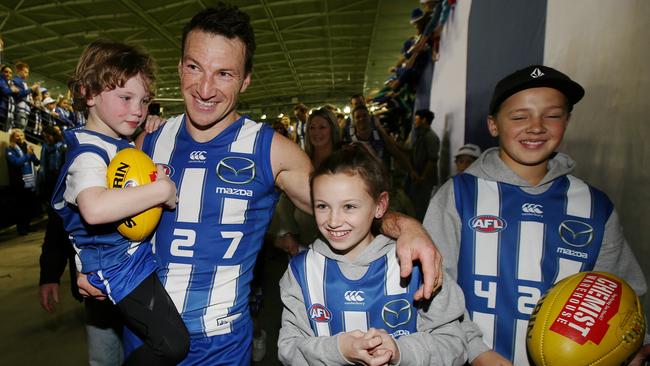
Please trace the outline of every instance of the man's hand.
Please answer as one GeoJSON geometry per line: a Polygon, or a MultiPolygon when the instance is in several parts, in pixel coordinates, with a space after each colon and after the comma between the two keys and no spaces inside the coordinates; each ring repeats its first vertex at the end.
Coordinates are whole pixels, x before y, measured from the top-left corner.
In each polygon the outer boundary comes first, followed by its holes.
{"type": "Polygon", "coordinates": [[[148,115],[144,123],[143,129],[148,133],[151,133],[155,131],[161,127],[165,122],[166,124],[166,120],[161,118],[160,116],[154,115],[148,115]]]}
{"type": "Polygon", "coordinates": [[[296,239],[290,234],[286,234],[281,236],[276,237],[274,241],[274,247],[283,251],[290,255],[292,257],[300,252],[300,245],[296,239]]]}
{"type": "Polygon", "coordinates": [[[97,288],[90,284],[88,280],[86,275],[82,273],[77,273],[77,284],[79,289],[79,293],[84,297],[92,297],[98,300],[105,300],[106,296],[97,288]]]}
{"type": "Polygon", "coordinates": [[[40,303],[44,310],[49,313],[53,313],[55,309],[55,304],[59,304],[59,284],[55,283],[47,283],[39,286],[39,297],[40,303]]]}
{"type": "Polygon", "coordinates": [[[646,359],[647,361],[650,357],[650,344],[645,344],[647,345],[642,346],[633,359],[630,363],[629,366],[644,366],[646,359]]]}
{"type": "Polygon", "coordinates": [[[433,294],[442,284],[443,276],[442,257],[429,236],[420,223],[416,220],[410,217],[394,212],[389,212],[384,216],[381,229],[382,233],[390,237],[397,238],[397,254],[400,265],[400,277],[405,278],[411,274],[414,261],[419,261],[422,268],[424,284],[416,292],[414,296],[415,300],[429,299],[433,294]]]}
{"type": "Polygon", "coordinates": [[[471,366],[513,366],[513,364],[502,356],[494,351],[490,350],[482,353],[471,362],[471,366]]]}

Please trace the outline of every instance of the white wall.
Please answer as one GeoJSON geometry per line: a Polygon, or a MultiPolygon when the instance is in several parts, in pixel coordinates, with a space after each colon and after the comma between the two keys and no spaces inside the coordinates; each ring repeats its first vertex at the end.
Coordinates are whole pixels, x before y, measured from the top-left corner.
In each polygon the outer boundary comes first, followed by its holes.
{"type": "MultiPolygon", "coordinates": [[[[607,193],[614,203],[620,216],[626,238],[645,272],[646,281],[650,283],[650,233],[645,226],[645,219],[650,217],[650,144],[647,140],[650,136],[650,1],[644,0],[611,1],[607,0],[548,0],[545,54],[545,64],[557,67],[579,82],[586,90],[586,96],[576,107],[561,149],[575,159],[578,164],[576,174],[607,193]]],[[[650,314],[650,295],[646,295],[644,303],[646,314],[650,314]]]]}

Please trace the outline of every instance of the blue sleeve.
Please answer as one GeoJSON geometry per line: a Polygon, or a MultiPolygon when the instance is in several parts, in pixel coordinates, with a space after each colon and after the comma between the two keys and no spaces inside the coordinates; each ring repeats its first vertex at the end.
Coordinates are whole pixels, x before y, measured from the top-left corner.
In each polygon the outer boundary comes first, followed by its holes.
{"type": "Polygon", "coordinates": [[[16,81],[16,79],[14,79],[14,85],[18,87],[20,90],[15,96],[16,98],[21,99],[31,93],[31,89],[27,88],[24,88],[22,80],[16,81]]]}
{"type": "Polygon", "coordinates": [[[8,147],[7,149],[6,147],[6,153],[7,161],[12,165],[19,167],[26,163],[30,158],[29,154],[24,154],[20,157],[13,148],[8,147]]]}
{"type": "Polygon", "coordinates": [[[12,95],[13,93],[11,89],[6,81],[2,80],[1,82],[0,80],[0,91],[1,91],[0,95],[4,96],[5,95],[12,95]]]}

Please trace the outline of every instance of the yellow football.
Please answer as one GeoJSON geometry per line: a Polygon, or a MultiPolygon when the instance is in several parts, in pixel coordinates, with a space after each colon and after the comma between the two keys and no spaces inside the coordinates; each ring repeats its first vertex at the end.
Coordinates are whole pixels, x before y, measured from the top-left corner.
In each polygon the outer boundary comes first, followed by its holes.
{"type": "Polygon", "coordinates": [[[532,360],[537,366],[619,365],[626,364],[636,353],[643,343],[646,325],[641,305],[638,297],[630,286],[620,278],[612,274],[603,272],[580,272],[564,279],[556,284],[539,300],[529,321],[527,335],[527,349],[532,360]]]}
{"type": "MultiPolygon", "coordinates": [[[[108,165],[107,172],[107,183],[109,188],[125,188],[139,186],[151,183],[156,180],[156,167],[150,157],[140,150],[133,148],[127,148],[118,152],[108,165]]],[[[162,206],[151,208],[136,215],[125,219],[119,222],[117,228],[120,233],[127,238],[134,241],[141,241],[150,235],[156,227],[162,214],[162,206]]]]}

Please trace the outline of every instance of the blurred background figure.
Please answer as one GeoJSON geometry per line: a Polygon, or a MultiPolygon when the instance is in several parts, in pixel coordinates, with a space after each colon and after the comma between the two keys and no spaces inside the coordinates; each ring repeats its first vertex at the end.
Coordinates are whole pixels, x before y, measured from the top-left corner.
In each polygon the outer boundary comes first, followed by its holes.
{"type": "Polygon", "coordinates": [[[460,148],[455,156],[455,160],[454,160],[458,174],[463,172],[479,157],[481,153],[481,149],[478,145],[472,144],[465,144],[460,148]]]}
{"type": "Polygon", "coordinates": [[[10,132],[9,145],[6,149],[6,157],[8,169],[10,189],[15,202],[11,207],[13,208],[18,235],[27,235],[30,230],[30,222],[36,207],[36,183],[35,166],[39,165],[39,160],[36,156],[32,146],[27,145],[24,133],[21,129],[12,129],[10,132]]]}

